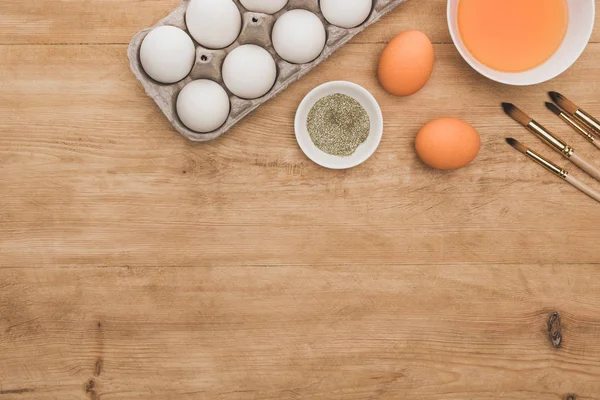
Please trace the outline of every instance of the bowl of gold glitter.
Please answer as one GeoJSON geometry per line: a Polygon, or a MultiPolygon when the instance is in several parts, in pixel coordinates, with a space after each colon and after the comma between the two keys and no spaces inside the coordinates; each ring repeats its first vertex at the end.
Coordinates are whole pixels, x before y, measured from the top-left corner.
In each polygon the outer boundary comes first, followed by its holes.
{"type": "Polygon", "coordinates": [[[298,143],[303,152],[314,162],[324,167],[332,169],[346,169],[354,167],[366,161],[376,150],[381,140],[383,132],[383,117],[378,103],[369,91],[354,83],[343,81],[334,81],[323,84],[312,90],[302,101],[297,111],[295,119],[295,132],[298,143]]]}

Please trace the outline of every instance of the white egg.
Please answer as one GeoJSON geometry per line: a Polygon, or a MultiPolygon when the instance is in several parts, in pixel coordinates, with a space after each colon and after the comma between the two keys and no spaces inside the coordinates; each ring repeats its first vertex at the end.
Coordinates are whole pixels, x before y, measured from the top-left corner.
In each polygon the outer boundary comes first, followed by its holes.
{"type": "Polygon", "coordinates": [[[159,82],[168,84],[178,82],[187,76],[190,72],[193,66],[195,59],[195,47],[191,38],[182,30],[176,27],[170,26],[162,26],[154,29],[146,35],[142,43],[140,50],[140,61],[145,72],[153,79],[159,82]]]}
{"type": "Polygon", "coordinates": [[[248,10],[254,12],[258,12],[270,14],[273,14],[281,10],[287,4],[288,0],[240,0],[242,5],[248,10]]]}
{"type": "Polygon", "coordinates": [[[261,47],[252,44],[244,45],[238,47],[228,54],[224,61],[222,69],[223,80],[228,89],[235,95],[241,98],[248,99],[253,99],[261,97],[267,93],[273,86],[276,80],[277,74],[277,70],[275,62],[270,53],[261,47]]]}
{"type": "Polygon", "coordinates": [[[372,10],[373,4],[373,0],[320,0],[320,4],[321,10],[326,20],[332,24],[344,28],[353,28],[362,24],[368,17],[372,10]]]}
{"type": "Polygon", "coordinates": [[[191,130],[202,133],[206,133],[214,131],[223,125],[229,116],[230,110],[230,102],[226,91],[218,84],[213,81],[204,79],[190,82],[182,89],[177,98],[176,106],[178,115],[182,123],[191,130]]]}
{"type": "Polygon", "coordinates": [[[242,20],[239,10],[232,0],[191,0],[186,11],[186,23],[189,31],[193,38],[202,46],[212,49],[221,49],[230,45],[236,40],[239,35],[241,30],[242,20]]]}
{"type": "Polygon", "coordinates": [[[322,52],[326,42],[326,32],[322,22],[316,15],[306,10],[296,9],[287,12],[277,19],[272,31],[272,39],[273,45],[278,55],[285,60],[292,63],[301,64],[310,62],[317,58],[322,52]]]}

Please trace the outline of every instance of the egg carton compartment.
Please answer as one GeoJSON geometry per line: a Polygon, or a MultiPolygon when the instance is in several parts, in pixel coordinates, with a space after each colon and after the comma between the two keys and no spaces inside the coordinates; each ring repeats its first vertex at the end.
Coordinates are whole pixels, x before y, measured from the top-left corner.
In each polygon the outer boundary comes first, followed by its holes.
{"type": "Polygon", "coordinates": [[[406,0],[374,0],[371,14],[365,22],[357,27],[346,29],[328,23],[321,12],[318,0],[290,0],[282,10],[273,15],[248,11],[240,4],[239,0],[233,0],[242,15],[242,28],[240,34],[234,43],[223,49],[214,50],[202,47],[194,40],[196,48],[196,59],[190,74],[181,81],[174,84],[159,83],[148,76],[141,65],[140,50],[142,43],[148,33],[159,26],[168,25],[177,27],[189,34],[185,20],[185,13],[191,0],[183,0],[181,4],[169,15],[154,26],[138,32],[129,44],[128,55],[133,73],[142,84],[148,96],[152,98],[176,130],[191,141],[203,142],[215,139],[222,135],[251,112],[287,88],[329,57],[337,50],[359,33],[406,0]],[[269,92],[260,98],[249,100],[237,97],[229,91],[223,81],[221,71],[223,61],[230,52],[239,46],[246,44],[253,44],[264,48],[271,54],[276,63],[277,71],[276,82],[269,92]],[[292,64],[282,59],[274,49],[271,40],[271,32],[276,20],[286,12],[295,9],[302,9],[310,11],[319,17],[325,27],[327,35],[326,44],[321,54],[314,61],[304,64],[292,64]],[[222,86],[229,95],[231,107],[229,117],[221,127],[211,133],[199,133],[187,128],[178,117],[176,110],[177,97],[182,88],[190,82],[199,79],[210,79],[222,86]]]}

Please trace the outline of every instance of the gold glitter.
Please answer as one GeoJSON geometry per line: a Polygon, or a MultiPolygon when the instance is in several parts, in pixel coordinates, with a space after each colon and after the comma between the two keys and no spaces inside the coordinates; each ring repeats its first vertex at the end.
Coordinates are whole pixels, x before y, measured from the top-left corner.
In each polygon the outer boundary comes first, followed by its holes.
{"type": "Polygon", "coordinates": [[[368,138],[370,131],[370,120],[366,111],[356,99],[343,94],[338,93],[326,96],[316,102],[308,114],[307,127],[310,137],[316,147],[328,154],[342,157],[352,155],[363,142],[368,138]]]}

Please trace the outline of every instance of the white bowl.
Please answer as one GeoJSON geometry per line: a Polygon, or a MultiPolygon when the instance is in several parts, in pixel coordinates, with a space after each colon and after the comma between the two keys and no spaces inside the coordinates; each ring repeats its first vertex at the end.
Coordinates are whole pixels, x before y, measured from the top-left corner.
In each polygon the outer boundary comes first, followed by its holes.
{"type": "Polygon", "coordinates": [[[304,154],[314,162],[324,167],[332,169],[346,169],[354,167],[366,161],[376,150],[381,140],[383,132],[383,117],[378,103],[369,91],[354,83],[343,81],[332,81],[319,86],[306,95],[298,108],[295,119],[295,132],[298,143],[304,154]],[[326,96],[339,93],[344,94],[357,100],[366,111],[370,120],[370,132],[367,139],[352,155],[345,157],[330,155],[317,148],[312,141],[307,129],[307,120],[308,114],[316,102],[326,96]]]}
{"type": "Polygon", "coordinates": [[[492,80],[509,85],[522,86],[538,84],[554,78],[561,74],[574,64],[583,52],[589,41],[594,27],[595,11],[595,0],[567,0],[569,11],[569,22],[566,35],[561,46],[555,54],[543,64],[533,69],[517,73],[510,73],[497,71],[481,63],[468,51],[461,38],[458,26],[458,5],[460,0],[448,0],[447,9],[447,14],[449,29],[454,43],[461,55],[476,71],[492,80]]]}

